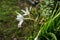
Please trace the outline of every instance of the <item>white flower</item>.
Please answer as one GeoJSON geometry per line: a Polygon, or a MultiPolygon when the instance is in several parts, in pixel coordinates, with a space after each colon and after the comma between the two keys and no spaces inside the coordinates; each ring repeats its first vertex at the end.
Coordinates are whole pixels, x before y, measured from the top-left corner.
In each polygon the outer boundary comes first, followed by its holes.
{"type": "Polygon", "coordinates": [[[22,15],[17,12],[16,13],[18,14],[16,20],[19,21],[23,20],[24,19],[23,15],[22,15]]]}
{"type": "Polygon", "coordinates": [[[18,25],[18,28],[20,28],[23,22],[23,20],[21,20],[18,25]]]}
{"type": "Polygon", "coordinates": [[[27,10],[20,10],[25,14],[21,15],[20,13],[16,12],[18,14],[16,20],[19,21],[18,26],[18,28],[20,28],[25,18],[23,17],[30,14],[29,13],[28,8],[25,9],[27,10]]]}
{"type": "Polygon", "coordinates": [[[16,13],[18,14],[16,20],[19,21],[18,28],[20,28],[23,22],[24,17],[20,14],[17,12],[16,13]]]}
{"type": "Polygon", "coordinates": [[[20,10],[24,13],[23,16],[29,15],[30,14],[28,8],[26,6],[26,10],[20,10]]]}

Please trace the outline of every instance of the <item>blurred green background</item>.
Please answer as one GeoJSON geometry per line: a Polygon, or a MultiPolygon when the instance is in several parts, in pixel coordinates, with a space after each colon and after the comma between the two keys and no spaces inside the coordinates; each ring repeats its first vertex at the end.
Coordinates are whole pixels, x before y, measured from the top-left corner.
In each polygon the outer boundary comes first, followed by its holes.
{"type": "MultiPolygon", "coordinates": [[[[35,38],[36,35],[36,36],[41,27],[40,27],[42,25],[43,26],[45,24],[45,22],[47,22],[48,19],[49,19],[50,16],[51,16],[56,6],[57,3],[58,2],[57,9],[56,10],[58,10],[60,8],[60,1],[57,0],[45,0],[42,2],[39,3],[39,4],[32,8],[32,10],[30,11],[30,18],[32,18],[32,19],[37,20],[35,22],[31,20],[26,20],[23,23],[21,28],[18,28],[18,21],[16,19],[17,14],[15,13],[15,11],[18,11],[20,14],[23,14],[21,11],[22,8],[21,7],[23,7],[23,9],[28,6],[29,7],[29,6],[33,6],[26,3],[25,1],[23,2],[18,0],[0,0],[0,40],[8,40],[9,39],[9,40],[13,40],[15,37],[17,40],[27,40],[28,38],[30,38],[30,40],[35,40],[33,38],[35,38]],[[21,6],[22,5],[22,6],[21,6]]],[[[60,28],[58,32],[60,33],[60,28]]],[[[55,12],[56,13],[57,11],[55,12]]],[[[27,16],[28,17],[28,16],[27,16]]],[[[60,27],[60,26],[59,26],[60,27]]],[[[60,34],[59,34],[60,35],[60,34]]],[[[60,36],[59,36],[60,37],[60,36]]],[[[43,37],[44,38],[44,37],[43,37]]],[[[44,39],[43,40],[44,40],[44,39]]]]}

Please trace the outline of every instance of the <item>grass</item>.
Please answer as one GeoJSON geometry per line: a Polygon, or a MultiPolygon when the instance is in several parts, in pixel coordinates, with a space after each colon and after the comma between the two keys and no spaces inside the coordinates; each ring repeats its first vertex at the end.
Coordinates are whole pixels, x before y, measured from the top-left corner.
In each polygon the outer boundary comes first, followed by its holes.
{"type": "MultiPolygon", "coordinates": [[[[58,36],[54,33],[54,29],[58,28],[60,25],[60,21],[59,23],[60,19],[60,12],[58,12],[60,9],[59,7],[57,11],[56,8],[57,10],[57,4],[51,16],[46,23],[42,26],[41,27],[36,37],[37,39],[37,36],[39,40],[60,40],[56,37],[58,36]]],[[[58,33],[58,35],[59,35],[59,34],[58,33]]]]}
{"type": "MultiPolygon", "coordinates": [[[[32,20],[25,20],[23,23],[21,28],[19,29],[17,26],[18,22],[16,20],[17,13],[16,15],[15,11],[17,11],[22,14],[24,14],[19,10],[21,10],[18,4],[18,7],[17,5],[17,1],[15,0],[11,1],[13,0],[4,0],[0,1],[1,2],[0,7],[0,36],[1,40],[9,40],[7,39],[12,40],[15,38],[17,38],[17,40],[34,40],[36,37],[40,40],[60,40],[59,36],[60,38],[60,6],[58,2],[57,3],[53,0],[47,1],[49,0],[44,0],[44,2],[42,2],[36,6],[40,5],[40,7],[36,7],[36,9],[34,6],[30,12],[29,18],[34,19],[32,20]],[[48,3],[47,4],[47,2],[48,2],[48,3]],[[40,9],[39,10],[39,8],[40,8],[40,9]],[[34,20],[34,21],[33,22],[33,20],[34,20]]],[[[28,17],[27,15],[26,17],[28,17]]]]}

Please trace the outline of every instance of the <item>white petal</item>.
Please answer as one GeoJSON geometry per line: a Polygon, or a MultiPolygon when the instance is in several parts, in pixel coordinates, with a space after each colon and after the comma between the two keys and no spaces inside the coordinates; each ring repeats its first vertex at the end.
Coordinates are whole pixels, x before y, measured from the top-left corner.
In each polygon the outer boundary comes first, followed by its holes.
{"type": "Polygon", "coordinates": [[[21,20],[18,25],[18,28],[20,28],[23,22],[23,20],[21,20]]]}
{"type": "Polygon", "coordinates": [[[22,15],[17,12],[16,13],[18,14],[16,20],[19,21],[23,20],[24,19],[23,15],[22,15]]]}
{"type": "Polygon", "coordinates": [[[24,10],[20,10],[24,13],[26,13],[26,11],[24,10]]]}
{"type": "Polygon", "coordinates": [[[29,11],[27,7],[26,6],[26,11],[23,13],[26,13],[22,15],[25,16],[29,14],[29,11]]]}
{"type": "Polygon", "coordinates": [[[26,8],[26,13],[28,16],[29,12],[29,11],[27,7],[26,8]]]}

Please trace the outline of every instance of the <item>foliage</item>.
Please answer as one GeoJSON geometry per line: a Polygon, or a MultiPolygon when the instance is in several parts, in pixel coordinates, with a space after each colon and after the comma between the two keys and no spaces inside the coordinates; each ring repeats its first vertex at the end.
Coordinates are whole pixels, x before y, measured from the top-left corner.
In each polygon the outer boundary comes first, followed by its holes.
{"type": "Polygon", "coordinates": [[[42,26],[41,27],[37,35],[39,34],[39,35],[38,39],[41,40],[59,40],[59,37],[57,35],[60,35],[58,34],[56,35],[55,31],[56,33],[55,29],[56,31],[56,27],[57,29],[60,25],[60,21],[59,23],[60,19],[60,7],[58,5],[58,1],[56,5],[56,6],[52,14],[49,18],[47,22],[42,26]],[[58,9],[57,10],[57,8],[58,8],[58,9]]]}
{"type": "MultiPolygon", "coordinates": [[[[17,13],[16,15],[15,11],[17,11],[22,14],[24,13],[21,12],[20,5],[17,4],[17,0],[0,0],[0,34],[1,40],[9,40],[7,39],[12,40],[15,38],[17,38],[19,40],[34,40],[34,39],[38,33],[39,33],[38,39],[41,40],[46,40],[44,39],[49,40],[60,40],[59,38],[60,34],[60,18],[59,20],[60,16],[60,2],[59,1],[51,0],[45,0],[37,5],[35,8],[34,6],[30,12],[29,18],[32,18],[34,20],[25,20],[21,28],[19,29],[17,26],[18,22],[16,20],[17,13]],[[40,33],[38,32],[39,30],[40,32],[40,33]],[[17,7],[17,5],[18,5],[18,6],[17,7]]],[[[26,15],[26,17],[27,17],[27,16],[26,15]]]]}

